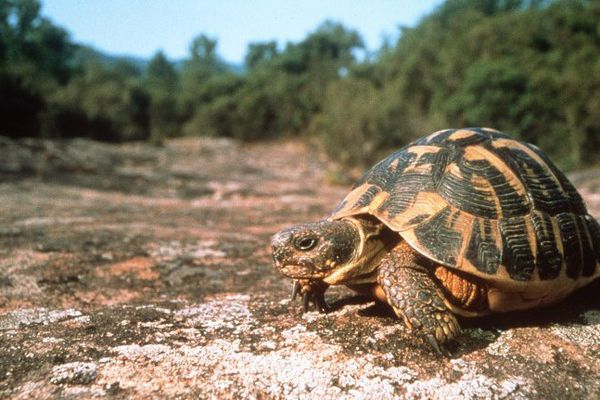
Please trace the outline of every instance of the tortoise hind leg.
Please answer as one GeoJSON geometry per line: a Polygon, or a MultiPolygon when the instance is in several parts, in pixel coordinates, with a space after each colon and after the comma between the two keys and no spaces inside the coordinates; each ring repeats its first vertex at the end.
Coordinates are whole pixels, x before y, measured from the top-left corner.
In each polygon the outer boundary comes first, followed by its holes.
{"type": "Polygon", "coordinates": [[[439,345],[454,339],[460,332],[460,327],[455,317],[445,305],[440,291],[427,269],[420,265],[413,250],[403,241],[381,261],[378,278],[378,282],[386,296],[387,301],[392,307],[398,317],[402,318],[407,327],[417,335],[421,336],[429,342],[437,353],[448,356],[447,352],[439,345]]]}

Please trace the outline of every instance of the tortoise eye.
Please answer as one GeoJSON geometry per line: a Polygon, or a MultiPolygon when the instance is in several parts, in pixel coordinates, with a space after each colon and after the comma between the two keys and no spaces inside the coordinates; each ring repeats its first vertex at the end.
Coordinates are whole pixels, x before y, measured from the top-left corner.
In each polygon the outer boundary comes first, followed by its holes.
{"type": "Polygon", "coordinates": [[[317,238],[311,237],[301,237],[294,241],[294,245],[297,249],[302,251],[306,251],[310,250],[315,247],[318,242],[317,238]]]}

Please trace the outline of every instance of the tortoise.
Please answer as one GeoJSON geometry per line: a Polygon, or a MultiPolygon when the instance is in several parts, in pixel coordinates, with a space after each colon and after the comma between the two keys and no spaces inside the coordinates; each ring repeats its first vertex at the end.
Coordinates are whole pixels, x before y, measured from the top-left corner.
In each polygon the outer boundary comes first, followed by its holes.
{"type": "Polygon", "coordinates": [[[429,342],[437,353],[449,355],[443,344],[454,340],[461,330],[455,315],[470,317],[551,305],[600,276],[600,225],[588,212],[580,195],[569,180],[538,147],[515,139],[499,131],[488,128],[444,129],[412,142],[376,164],[362,176],[329,217],[320,221],[295,226],[278,232],[272,239],[272,253],[276,270],[293,279],[293,299],[299,291],[303,294],[304,312],[312,302],[320,312],[327,311],[324,294],[329,285],[343,284],[360,293],[389,304],[411,332],[429,342]]]}

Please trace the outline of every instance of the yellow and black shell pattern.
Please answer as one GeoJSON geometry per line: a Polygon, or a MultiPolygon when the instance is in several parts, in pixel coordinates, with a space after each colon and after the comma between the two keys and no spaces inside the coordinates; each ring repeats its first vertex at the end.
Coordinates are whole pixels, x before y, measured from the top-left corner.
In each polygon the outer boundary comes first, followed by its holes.
{"type": "Polygon", "coordinates": [[[600,274],[600,225],[588,213],[581,197],[572,184],[541,150],[530,144],[518,141],[501,132],[487,128],[471,128],[458,130],[442,130],[413,142],[383,160],[367,171],[333,213],[331,219],[367,214],[373,215],[394,231],[398,232],[415,250],[435,262],[470,273],[489,280],[528,284],[557,280],[591,280],[600,274]]]}

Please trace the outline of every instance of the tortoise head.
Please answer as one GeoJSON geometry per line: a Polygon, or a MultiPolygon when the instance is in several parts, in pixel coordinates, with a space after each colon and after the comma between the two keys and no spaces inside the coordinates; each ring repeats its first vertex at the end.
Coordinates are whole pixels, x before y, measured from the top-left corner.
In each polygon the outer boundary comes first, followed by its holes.
{"type": "Polygon", "coordinates": [[[361,235],[358,227],[354,224],[345,220],[337,221],[322,220],[314,223],[297,225],[279,232],[272,237],[272,251],[275,267],[284,275],[296,279],[322,280],[341,268],[345,267],[356,259],[357,253],[361,247],[361,235]]]}

